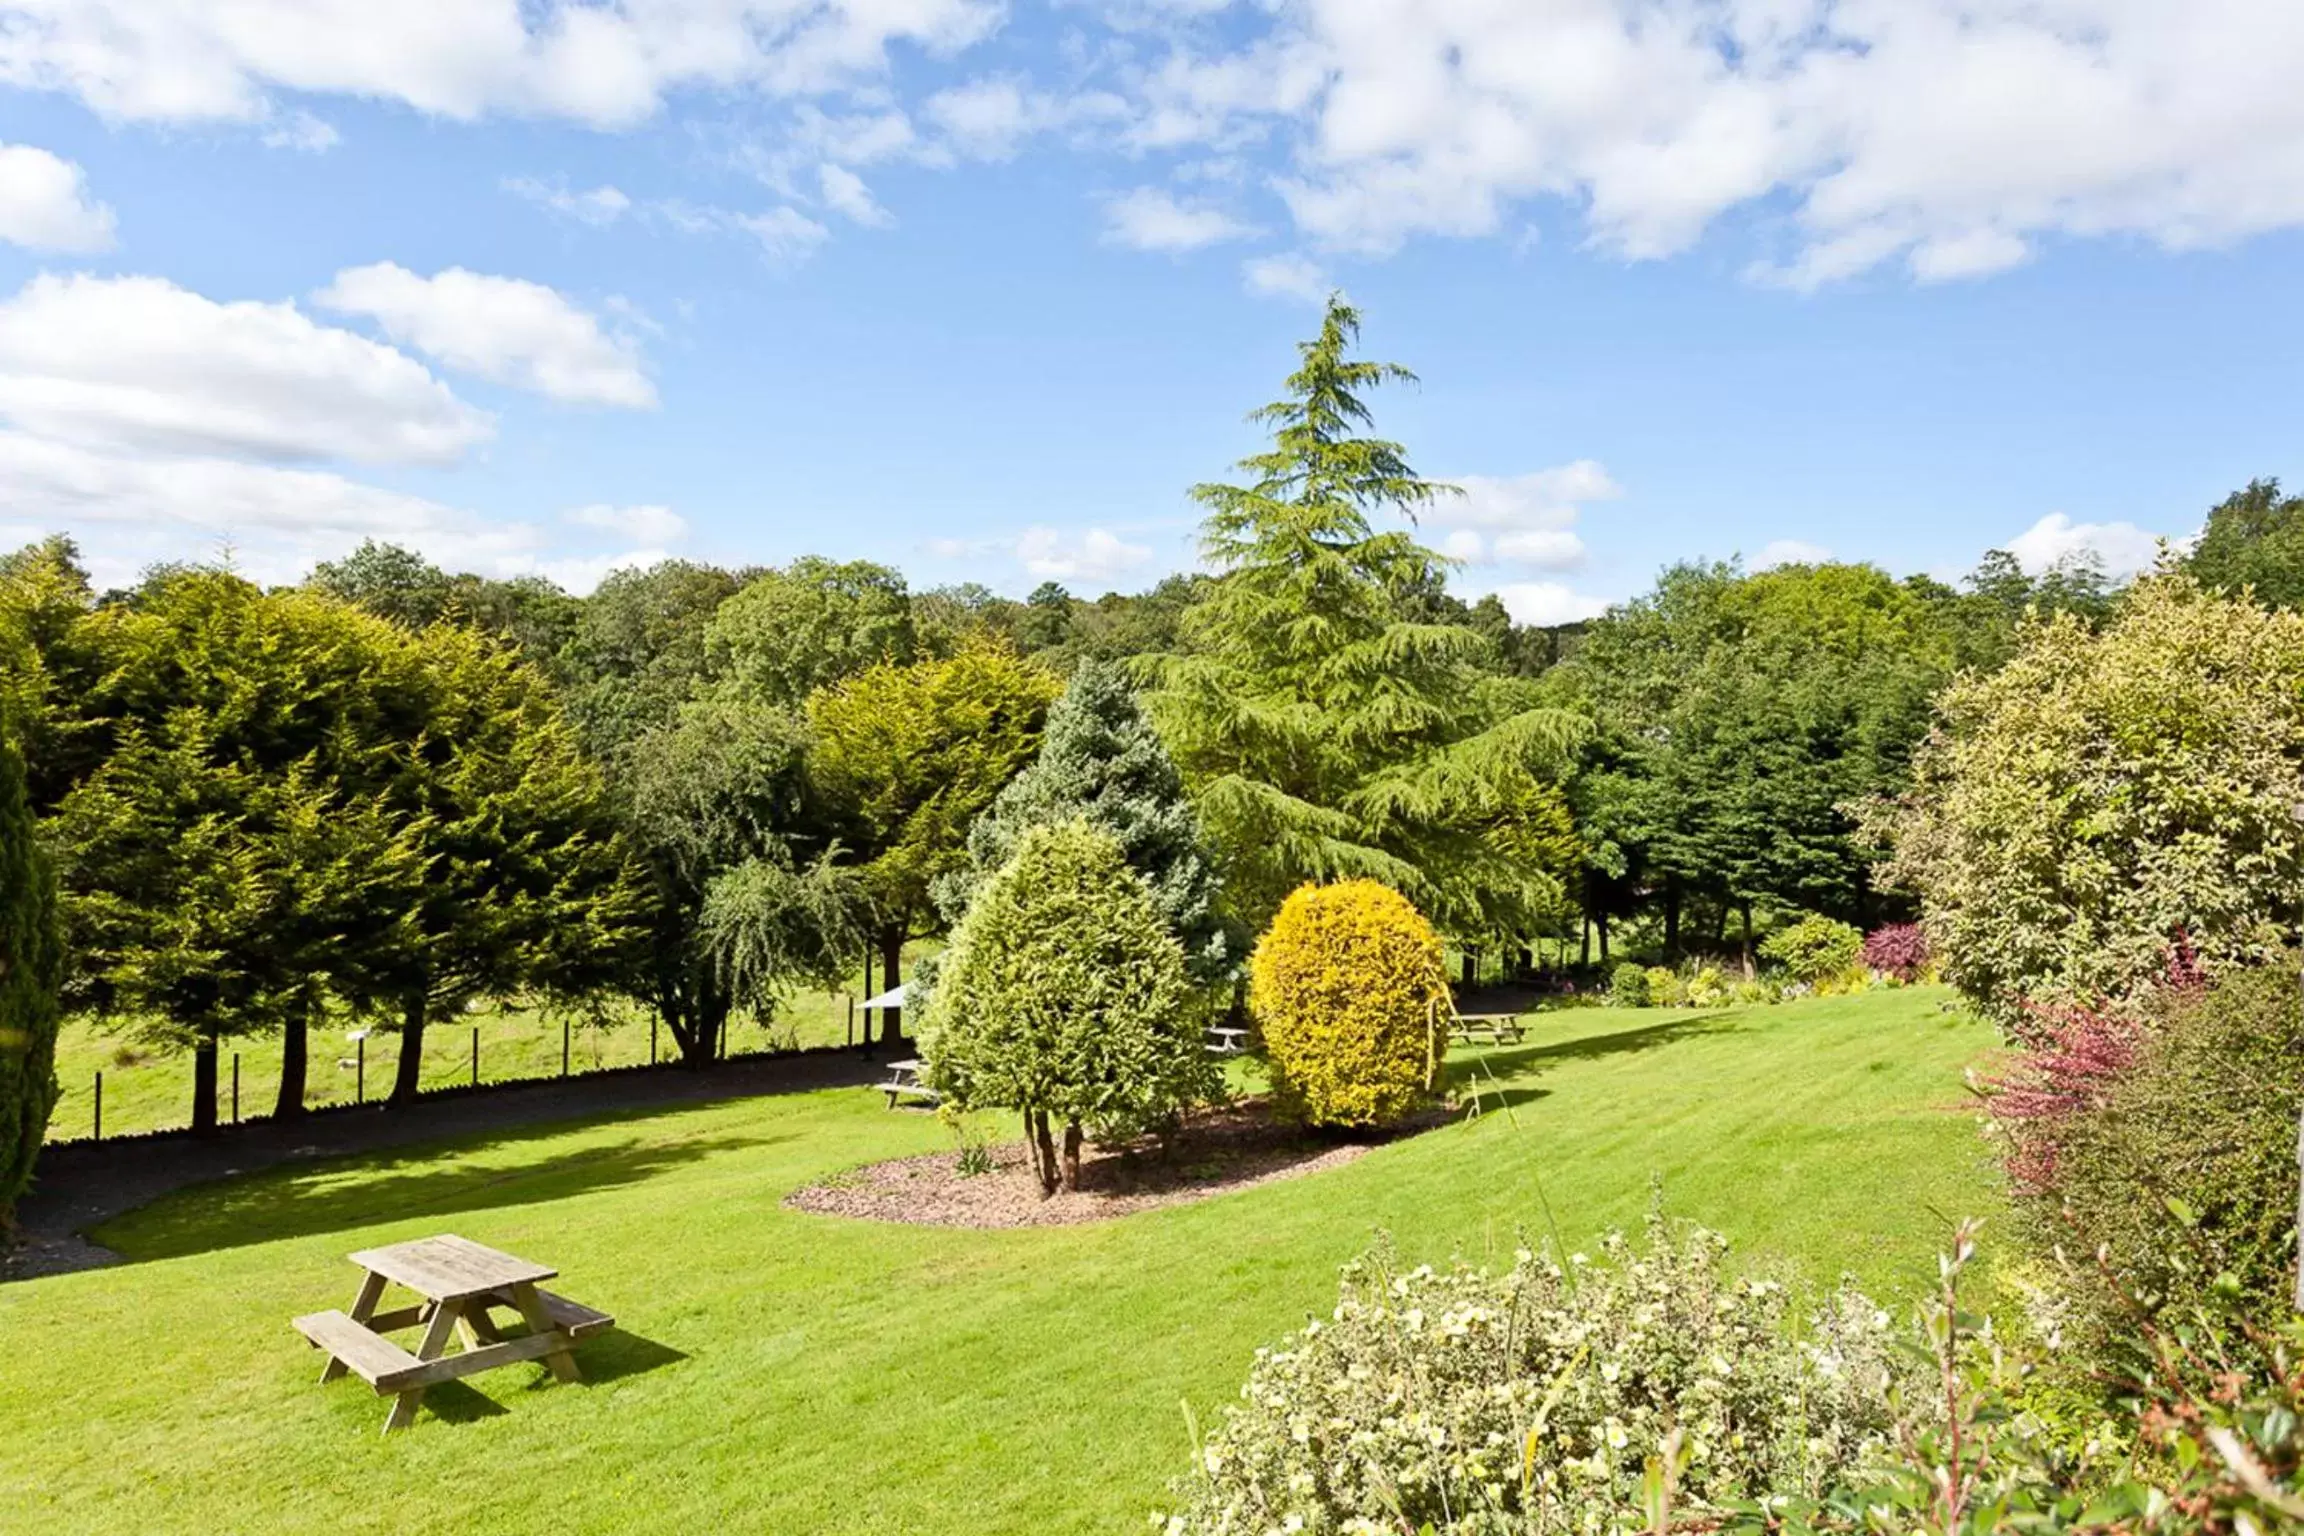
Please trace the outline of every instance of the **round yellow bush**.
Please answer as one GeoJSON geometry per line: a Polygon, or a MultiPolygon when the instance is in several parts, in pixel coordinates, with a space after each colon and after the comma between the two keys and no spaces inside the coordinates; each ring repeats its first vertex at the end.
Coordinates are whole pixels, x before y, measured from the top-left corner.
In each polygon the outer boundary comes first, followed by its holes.
{"type": "Polygon", "coordinates": [[[1329,885],[1304,885],[1288,897],[1252,954],[1250,1002],[1264,1041],[1281,1110],[1310,1124],[1371,1127],[1396,1121],[1423,1102],[1436,1086],[1440,1021],[1446,1017],[1448,995],[1441,941],[1425,918],[1401,894],[1373,880],[1351,880],[1329,885]]]}

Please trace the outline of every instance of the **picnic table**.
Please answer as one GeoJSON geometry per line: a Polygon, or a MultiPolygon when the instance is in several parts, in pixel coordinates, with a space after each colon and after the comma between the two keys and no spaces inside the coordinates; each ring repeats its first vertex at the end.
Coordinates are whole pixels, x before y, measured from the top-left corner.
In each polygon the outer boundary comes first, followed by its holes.
{"type": "Polygon", "coordinates": [[[1518,1043],[1525,1038],[1525,1028],[1518,1015],[1510,1013],[1482,1013],[1478,1014],[1454,1014],[1450,1020],[1450,1033],[1453,1038],[1469,1043],[1483,1041],[1494,1044],[1518,1043]]]}
{"type": "Polygon", "coordinates": [[[296,1329],[331,1357],[321,1376],[323,1384],[349,1371],[367,1381],[378,1394],[396,1397],[383,1426],[386,1433],[411,1424],[427,1387],[502,1366],[541,1359],[563,1383],[581,1380],[571,1352],[574,1342],[614,1324],[610,1316],[540,1289],[538,1282],[557,1277],[557,1271],[451,1234],[361,1251],[349,1256],[365,1273],[349,1312],[331,1310],[294,1318],[296,1329]],[[527,1331],[508,1338],[489,1317],[495,1307],[517,1312],[527,1331]],[[378,1311],[387,1287],[397,1284],[420,1298],[414,1304],[378,1311]],[[425,1329],[413,1354],[384,1336],[390,1332],[420,1325],[425,1329]],[[444,1354],[452,1332],[463,1343],[460,1354],[444,1354]]]}
{"type": "Polygon", "coordinates": [[[901,1099],[912,1098],[931,1108],[940,1102],[940,1094],[921,1079],[923,1064],[918,1058],[890,1062],[891,1076],[887,1082],[877,1085],[876,1091],[886,1093],[888,1108],[894,1109],[901,1099]]]}
{"type": "Polygon", "coordinates": [[[1240,1054],[1246,1052],[1250,1031],[1245,1028],[1229,1026],[1209,1026],[1206,1031],[1207,1039],[1206,1049],[1210,1054],[1224,1056],[1240,1054]]]}

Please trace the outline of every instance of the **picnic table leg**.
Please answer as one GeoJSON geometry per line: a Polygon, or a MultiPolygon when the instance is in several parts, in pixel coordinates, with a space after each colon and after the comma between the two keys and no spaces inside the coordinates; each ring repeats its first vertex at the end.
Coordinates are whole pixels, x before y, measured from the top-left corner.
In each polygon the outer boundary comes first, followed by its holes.
{"type": "MultiPolygon", "coordinates": [[[[365,1274],[349,1313],[351,1320],[365,1325],[373,1315],[387,1283],[382,1275],[370,1272],[365,1274]]],[[[331,1355],[324,1367],[321,1382],[325,1384],[346,1373],[346,1367],[331,1355]]]]}
{"type": "MultiPolygon", "coordinates": [[[[558,1326],[545,1308],[532,1281],[511,1286],[511,1298],[533,1333],[558,1332],[558,1326]]],[[[568,1348],[564,1347],[544,1357],[556,1379],[562,1382],[577,1382],[583,1379],[568,1348]]]]}
{"type": "MultiPolygon", "coordinates": [[[[436,1303],[415,1356],[419,1361],[430,1361],[441,1357],[456,1320],[462,1316],[462,1306],[455,1301],[436,1303]]],[[[420,1386],[398,1392],[384,1425],[384,1434],[413,1423],[425,1389],[420,1386]]]]}

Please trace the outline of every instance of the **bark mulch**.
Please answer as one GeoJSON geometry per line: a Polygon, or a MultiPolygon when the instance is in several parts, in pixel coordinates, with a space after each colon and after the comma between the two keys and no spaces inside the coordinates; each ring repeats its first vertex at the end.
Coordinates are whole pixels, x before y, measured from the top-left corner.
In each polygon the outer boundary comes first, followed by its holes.
{"type": "Polygon", "coordinates": [[[811,1212],[890,1222],[983,1228],[1067,1225],[1107,1220],[1165,1206],[1188,1203],[1256,1185],[1308,1175],[1353,1161],[1382,1143],[1444,1123],[1450,1117],[1436,1112],[1390,1130],[1351,1137],[1315,1133],[1274,1119],[1268,1102],[1258,1097],[1193,1116],[1169,1158],[1150,1137],[1121,1149],[1085,1148],[1079,1189],[1042,1197],[1024,1141],[992,1147],[993,1170],[964,1176],[957,1149],[868,1164],[793,1192],[784,1203],[811,1212]]]}

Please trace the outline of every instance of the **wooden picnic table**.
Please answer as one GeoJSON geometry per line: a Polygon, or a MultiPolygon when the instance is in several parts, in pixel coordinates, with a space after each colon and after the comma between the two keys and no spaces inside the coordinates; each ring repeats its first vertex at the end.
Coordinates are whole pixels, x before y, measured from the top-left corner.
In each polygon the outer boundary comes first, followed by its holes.
{"type": "Polygon", "coordinates": [[[877,1085],[876,1090],[886,1094],[888,1107],[893,1110],[903,1098],[917,1099],[930,1108],[940,1103],[940,1094],[922,1080],[923,1061],[914,1058],[890,1062],[891,1076],[887,1082],[877,1085]]]}
{"type": "Polygon", "coordinates": [[[356,1252],[349,1257],[365,1271],[349,1313],[331,1310],[295,1318],[293,1326],[331,1357],[321,1376],[323,1384],[349,1371],[367,1381],[378,1394],[396,1397],[383,1427],[386,1433],[412,1423],[426,1387],[502,1366],[541,1359],[563,1383],[581,1379],[571,1352],[575,1341],[613,1325],[610,1316],[540,1289],[538,1282],[557,1277],[557,1271],[451,1234],[356,1252]],[[517,1312],[527,1331],[508,1338],[489,1317],[495,1307],[517,1312]],[[385,1311],[377,1310],[388,1286],[396,1284],[415,1294],[419,1302],[385,1311]],[[383,1335],[420,1324],[425,1329],[413,1355],[383,1335]],[[460,1354],[444,1354],[452,1332],[463,1343],[460,1354]]]}
{"type": "Polygon", "coordinates": [[[1206,1049],[1211,1054],[1222,1056],[1240,1054],[1246,1052],[1250,1031],[1245,1028],[1229,1026],[1209,1026],[1206,1031],[1207,1039],[1206,1049]]]}
{"type": "Polygon", "coordinates": [[[1517,1014],[1507,1013],[1455,1014],[1450,1021],[1450,1032],[1453,1037],[1468,1042],[1483,1040],[1496,1044],[1521,1042],[1525,1037],[1525,1027],[1517,1014]]]}

